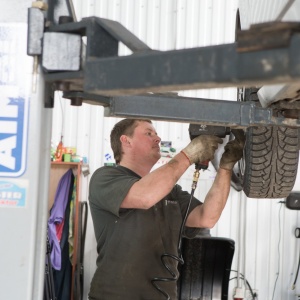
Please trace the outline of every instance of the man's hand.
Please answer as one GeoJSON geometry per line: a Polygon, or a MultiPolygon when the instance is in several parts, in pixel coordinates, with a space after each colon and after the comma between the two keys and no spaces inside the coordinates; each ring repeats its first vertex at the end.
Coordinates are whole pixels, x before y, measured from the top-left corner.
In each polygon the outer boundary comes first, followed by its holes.
{"type": "Polygon", "coordinates": [[[191,164],[195,163],[199,163],[203,161],[211,160],[214,158],[214,154],[217,148],[218,148],[218,144],[222,144],[223,140],[220,138],[215,136],[207,135],[200,135],[192,140],[182,151],[188,158],[191,164]]]}
{"type": "Polygon", "coordinates": [[[225,150],[222,156],[219,167],[230,171],[232,170],[236,162],[240,160],[242,158],[243,154],[243,150],[245,142],[245,138],[244,135],[239,134],[235,134],[236,137],[237,138],[228,142],[224,149],[226,149],[225,150]]]}

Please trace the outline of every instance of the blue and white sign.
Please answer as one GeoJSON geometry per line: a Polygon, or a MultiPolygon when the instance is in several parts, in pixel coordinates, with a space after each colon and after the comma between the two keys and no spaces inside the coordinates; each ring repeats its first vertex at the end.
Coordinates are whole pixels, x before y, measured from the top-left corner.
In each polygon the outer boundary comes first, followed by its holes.
{"type": "Polygon", "coordinates": [[[25,207],[26,203],[26,193],[27,189],[24,185],[24,182],[21,187],[20,185],[12,182],[4,181],[0,181],[0,207],[16,207],[20,208],[21,207],[25,207]]]}
{"type": "Polygon", "coordinates": [[[26,102],[24,98],[7,98],[0,98],[0,176],[15,177],[22,175],[25,170],[26,154],[26,149],[28,114],[28,107],[26,107],[26,102]]]}
{"type": "Polygon", "coordinates": [[[27,149],[28,117],[29,111],[29,96],[30,90],[28,82],[28,76],[24,76],[24,72],[19,71],[23,69],[29,69],[28,64],[32,62],[32,58],[27,56],[25,47],[26,43],[26,28],[24,32],[24,26],[10,26],[0,25],[0,63],[1,67],[0,78],[0,177],[19,177],[26,171],[27,149]]]}

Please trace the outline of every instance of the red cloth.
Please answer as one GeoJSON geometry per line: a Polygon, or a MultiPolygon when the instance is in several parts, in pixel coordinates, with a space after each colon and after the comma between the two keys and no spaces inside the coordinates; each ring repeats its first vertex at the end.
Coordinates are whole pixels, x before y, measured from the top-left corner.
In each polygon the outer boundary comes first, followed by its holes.
{"type": "Polygon", "coordinates": [[[64,225],[64,220],[60,223],[55,224],[56,230],[56,236],[58,241],[60,242],[62,236],[64,225]]]}

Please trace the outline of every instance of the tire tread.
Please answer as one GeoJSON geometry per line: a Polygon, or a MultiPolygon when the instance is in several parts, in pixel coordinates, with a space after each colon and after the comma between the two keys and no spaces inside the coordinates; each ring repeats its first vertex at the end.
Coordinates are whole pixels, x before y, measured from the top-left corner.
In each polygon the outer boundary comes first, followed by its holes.
{"type": "Polygon", "coordinates": [[[291,128],[279,126],[263,126],[259,127],[252,127],[248,128],[245,149],[245,166],[243,182],[243,189],[246,195],[251,198],[285,198],[290,194],[295,182],[297,173],[299,156],[299,139],[298,128],[291,128]]]}

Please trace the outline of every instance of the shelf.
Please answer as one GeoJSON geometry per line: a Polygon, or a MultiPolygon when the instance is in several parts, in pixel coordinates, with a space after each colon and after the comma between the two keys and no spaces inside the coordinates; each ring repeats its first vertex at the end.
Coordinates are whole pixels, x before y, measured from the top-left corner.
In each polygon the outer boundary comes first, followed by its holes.
{"type": "Polygon", "coordinates": [[[74,235],[73,246],[72,269],[72,280],[71,295],[71,299],[73,299],[73,293],[75,278],[75,274],[77,259],[78,236],[79,230],[78,226],[79,212],[80,196],[81,176],[82,162],[65,162],[51,161],[50,176],[49,190],[48,205],[48,211],[49,213],[54,201],[55,197],[57,188],[60,180],[63,175],[71,168],[73,169],[73,174],[77,176],[76,189],[75,210],[75,214],[73,222],[73,227],[74,225],[73,231],[74,235]]]}
{"type": "Polygon", "coordinates": [[[71,166],[82,165],[82,162],[71,162],[55,161],[51,161],[51,165],[62,165],[71,166]]]}
{"type": "Polygon", "coordinates": [[[48,205],[48,210],[49,212],[53,204],[57,188],[58,185],[61,178],[69,168],[73,168],[79,175],[81,172],[81,168],[82,164],[80,161],[79,163],[75,162],[51,162],[50,175],[50,182],[49,195],[48,200],[49,198],[48,205]]]}

